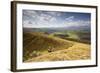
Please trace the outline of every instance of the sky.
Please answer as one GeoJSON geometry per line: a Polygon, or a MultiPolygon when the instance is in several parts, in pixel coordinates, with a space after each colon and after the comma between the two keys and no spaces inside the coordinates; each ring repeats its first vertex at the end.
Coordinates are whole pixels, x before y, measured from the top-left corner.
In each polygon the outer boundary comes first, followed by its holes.
{"type": "Polygon", "coordinates": [[[66,27],[79,26],[90,26],[91,22],[91,14],[90,13],[86,13],[72,12],[67,12],[53,11],[47,11],[33,10],[23,10],[23,11],[22,15],[23,13],[22,20],[23,27],[28,28],[55,28],[60,27],[58,28],[62,27],[66,27]]]}

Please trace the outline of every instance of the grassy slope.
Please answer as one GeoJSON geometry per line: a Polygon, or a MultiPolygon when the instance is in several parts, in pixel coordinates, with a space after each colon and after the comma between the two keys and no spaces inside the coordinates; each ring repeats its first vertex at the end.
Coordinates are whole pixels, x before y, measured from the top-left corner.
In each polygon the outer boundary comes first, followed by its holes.
{"type": "Polygon", "coordinates": [[[57,51],[43,55],[38,57],[34,58],[31,59],[26,61],[26,62],[39,61],[56,61],[59,60],[57,61],[70,60],[79,60],[83,59],[81,60],[90,59],[90,45],[85,44],[81,43],[76,43],[71,47],[70,47],[67,49],[57,51]]]}
{"type": "Polygon", "coordinates": [[[90,46],[89,44],[85,44],[76,42],[70,41],[65,40],[51,36],[48,36],[41,33],[24,33],[24,59],[27,55],[28,56],[28,58],[30,53],[31,55],[32,51],[36,50],[40,52],[41,53],[43,54],[37,57],[31,57],[23,62],[32,62],[37,61],[35,62],[42,61],[55,61],[59,60],[57,61],[66,60],[73,60],[86,59],[90,59],[90,46]],[[53,47],[55,51],[48,53],[47,50],[49,46],[52,46],[53,47]],[[25,54],[27,53],[25,52],[29,52],[29,54],[25,54]]]}
{"type": "Polygon", "coordinates": [[[68,41],[66,41],[66,40],[51,36],[46,35],[42,33],[35,33],[29,32],[31,33],[26,33],[22,34],[24,35],[24,42],[23,40],[24,44],[23,43],[24,49],[23,50],[24,52],[23,53],[24,61],[31,58],[30,54],[31,54],[35,51],[39,52],[41,55],[47,54],[48,53],[48,49],[49,47],[53,48],[53,51],[61,50],[66,49],[72,46],[74,44],[72,42],[68,41]]]}

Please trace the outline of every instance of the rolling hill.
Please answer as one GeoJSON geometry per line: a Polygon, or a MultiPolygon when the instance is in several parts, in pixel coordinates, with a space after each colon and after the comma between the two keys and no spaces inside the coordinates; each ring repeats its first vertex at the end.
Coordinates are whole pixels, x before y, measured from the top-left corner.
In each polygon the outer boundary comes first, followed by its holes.
{"type": "Polygon", "coordinates": [[[48,49],[51,49],[53,53],[54,52],[60,50],[66,49],[73,46],[74,43],[70,42],[72,41],[69,41],[59,38],[47,35],[43,33],[37,32],[27,32],[25,33],[24,31],[23,35],[23,39],[24,37],[23,42],[23,59],[24,57],[23,61],[25,61],[29,59],[33,58],[47,54],[48,54],[48,49]]]}

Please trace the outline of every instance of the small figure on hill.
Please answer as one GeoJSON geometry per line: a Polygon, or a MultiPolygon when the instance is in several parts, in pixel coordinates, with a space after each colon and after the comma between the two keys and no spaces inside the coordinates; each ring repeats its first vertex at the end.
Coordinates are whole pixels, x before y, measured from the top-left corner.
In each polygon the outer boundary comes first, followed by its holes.
{"type": "Polygon", "coordinates": [[[48,50],[48,52],[53,52],[53,48],[51,47],[49,47],[48,50]]]}

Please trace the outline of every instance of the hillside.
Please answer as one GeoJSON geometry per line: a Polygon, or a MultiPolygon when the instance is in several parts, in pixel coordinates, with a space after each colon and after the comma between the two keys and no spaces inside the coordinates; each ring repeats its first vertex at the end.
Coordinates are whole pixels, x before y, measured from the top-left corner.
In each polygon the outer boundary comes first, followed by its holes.
{"type": "Polygon", "coordinates": [[[34,33],[30,32],[26,33],[24,31],[23,36],[24,36],[23,39],[24,37],[23,42],[23,59],[24,57],[23,61],[30,60],[28,59],[34,58],[45,55],[51,52],[48,52],[48,49],[51,49],[52,53],[53,52],[60,50],[63,50],[73,46],[74,43],[70,41],[69,41],[59,38],[47,35],[43,33],[35,32],[34,33]]]}
{"type": "Polygon", "coordinates": [[[91,49],[90,51],[90,45],[85,44],[81,43],[76,43],[71,47],[70,47],[67,49],[65,49],[53,52],[46,54],[43,55],[38,57],[27,60],[26,62],[32,62],[36,61],[34,62],[41,61],[39,62],[44,61],[58,61],[71,60],[83,60],[90,59],[91,58],[90,53],[91,49]]]}

